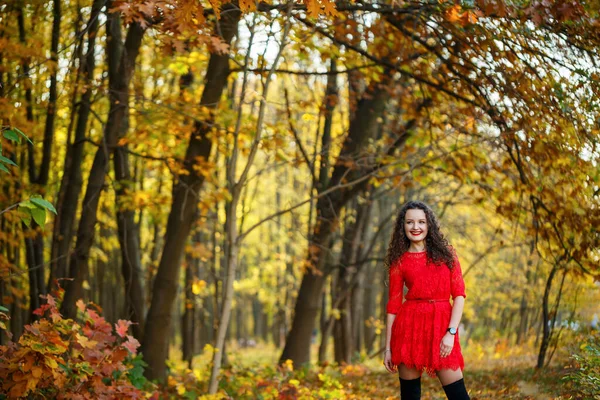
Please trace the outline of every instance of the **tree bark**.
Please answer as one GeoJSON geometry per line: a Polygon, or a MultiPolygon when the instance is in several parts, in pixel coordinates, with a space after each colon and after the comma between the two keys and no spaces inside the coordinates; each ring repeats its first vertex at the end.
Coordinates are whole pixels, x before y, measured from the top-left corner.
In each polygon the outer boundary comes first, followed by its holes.
{"type": "MultiPolygon", "coordinates": [[[[146,323],[147,328],[142,346],[142,352],[148,365],[145,371],[146,378],[163,380],[166,375],[165,362],[168,355],[168,333],[172,318],[171,309],[177,293],[180,266],[185,243],[192,225],[198,202],[199,192],[205,178],[194,169],[197,157],[209,158],[212,146],[209,136],[214,122],[214,113],[226,85],[229,72],[229,55],[212,53],[210,58],[200,105],[209,109],[210,113],[205,119],[196,121],[187,150],[184,163],[185,169],[190,173],[179,176],[179,182],[174,185],[172,205],[168,219],[163,252],[153,286],[153,295],[146,323]]],[[[222,38],[228,45],[237,31],[237,26],[241,15],[238,8],[228,4],[223,7],[220,23],[222,38]]]]}

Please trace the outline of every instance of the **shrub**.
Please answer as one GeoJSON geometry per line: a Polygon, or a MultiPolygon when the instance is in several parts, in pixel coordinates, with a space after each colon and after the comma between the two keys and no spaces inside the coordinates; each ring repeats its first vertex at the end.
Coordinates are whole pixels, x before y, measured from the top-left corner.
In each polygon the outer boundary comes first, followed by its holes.
{"type": "Polygon", "coordinates": [[[600,400],[600,334],[596,333],[589,336],[580,346],[580,354],[575,354],[571,356],[572,364],[572,370],[562,379],[572,383],[572,387],[574,391],[575,398],[600,400]]]}
{"type": "MultiPolygon", "coordinates": [[[[11,398],[45,399],[49,398],[64,399],[87,399],[110,398],[135,399],[148,397],[142,388],[152,387],[142,375],[144,364],[140,357],[135,355],[140,343],[126,332],[132,322],[120,320],[113,326],[100,316],[101,308],[93,303],[85,304],[80,299],[77,304],[78,308],[78,322],[71,319],[64,319],[59,312],[56,300],[52,295],[46,295],[47,303],[34,312],[42,318],[25,327],[25,331],[17,343],[9,341],[7,345],[0,346],[0,392],[5,393],[11,398]]],[[[0,399],[5,399],[5,395],[0,394],[0,399]]]]}

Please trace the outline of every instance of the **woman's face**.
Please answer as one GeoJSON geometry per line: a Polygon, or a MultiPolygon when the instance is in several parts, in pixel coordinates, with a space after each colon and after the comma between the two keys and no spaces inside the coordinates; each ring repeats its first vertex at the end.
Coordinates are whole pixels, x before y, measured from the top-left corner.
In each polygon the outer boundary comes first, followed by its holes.
{"type": "Polygon", "coordinates": [[[417,242],[423,241],[427,235],[428,229],[426,215],[424,211],[420,209],[408,209],[405,215],[405,221],[404,226],[406,235],[410,241],[417,242]]]}

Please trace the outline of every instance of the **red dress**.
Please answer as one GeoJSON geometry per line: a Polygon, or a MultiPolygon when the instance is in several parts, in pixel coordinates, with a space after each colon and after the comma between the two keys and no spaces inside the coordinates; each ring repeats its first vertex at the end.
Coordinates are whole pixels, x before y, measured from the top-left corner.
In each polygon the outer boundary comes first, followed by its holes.
{"type": "Polygon", "coordinates": [[[440,343],[448,328],[452,309],[449,297],[466,296],[464,283],[458,257],[454,255],[454,266],[451,271],[445,264],[436,265],[427,261],[426,251],[414,253],[406,252],[390,266],[390,274],[389,298],[386,309],[388,313],[397,314],[392,326],[391,347],[392,364],[396,365],[401,364],[426,372],[433,377],[439,369],[464,369],[464,362],[460,346],[458,332],[455,336],[453,349],[447,357],[440,357],[440,343]],[[403,304],[402,299],[404,283],[408,290],[403,304]]]}

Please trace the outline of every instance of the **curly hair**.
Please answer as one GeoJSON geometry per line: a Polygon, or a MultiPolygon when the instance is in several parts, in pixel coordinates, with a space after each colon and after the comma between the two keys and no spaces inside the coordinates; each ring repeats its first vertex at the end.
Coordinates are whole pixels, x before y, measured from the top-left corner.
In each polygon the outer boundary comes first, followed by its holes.
{"type": "Polygon", "coordinates": [[[451,270],[454,265],[454,257],[453,250],[440,230],[440,226],[438,220],[433,211],[428,205],[420,201],[409,201],[400,208],[395,221],[392,235],[384,262],[384,264],[388,270],[398,258],[408,251],[410,245],[410,241],[406,235],[405,230],[405,217],[408,210],[415,209],[424,211],[426,217],[428,232],[425,241],[426,245],[427,259],[435,264],[445,263],[451,270]]]}

